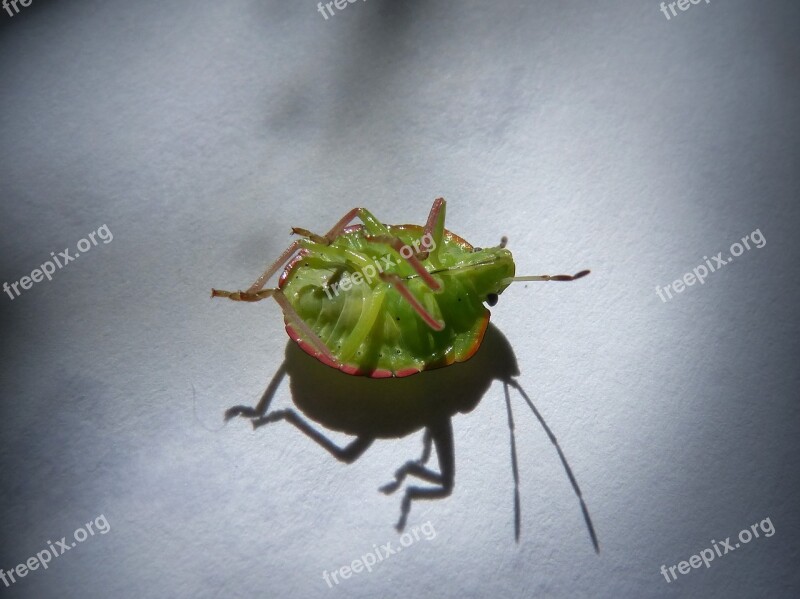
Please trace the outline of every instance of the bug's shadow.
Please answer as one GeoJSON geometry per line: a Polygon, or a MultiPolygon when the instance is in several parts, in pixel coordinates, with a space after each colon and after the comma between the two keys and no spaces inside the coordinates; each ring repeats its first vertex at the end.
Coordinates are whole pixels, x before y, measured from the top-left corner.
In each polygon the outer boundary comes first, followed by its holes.
{"type": "Polygon", "coordinates": [[[424,429],[422,456],[417,459],[408,461],[395,472],[394,480],[380,489],[387,494],[397,490],[408,475],[430,483],[425,486],[407,485],[401,503],[401,514],[396,528],[403,530],[413,501],[446,497],[452,492],[455,480],[455,459],[451,419],[455,414],[472,412],[495,380],[503,381],[509,421],[512,469],[514,477],[515,537],[519,539],[520,521],[519,480],[509,386],[517,389],[531,408],[555,447],[579,498],[591,539],[596,550],[598,545],[590,518],[576,481],[556,438],[533,403],[514,378],[519,375],[516,358],[508,341],[491,323],[480,348],[469,361],[403,378],[375,379],[347,375],[325,365],[306,354],[292,341],[287,342],[285,359],[255,407],[235,406],[226,411],[226,420],[237,416],[251,418],[255,428],[282,420],[287,421],[341,461],[351,463],[359,458],[376,439],[399,438],[424,429]],[[292,409],[269,410],[274,395],[288,373],[293,403],[303,415],[292,409]],[[341,448],[310,423],[309,419],[326,428],[352,435],[356,439],[341,448]],[[436,471],[427,466],[433,444],[440,468],[436,471]]]}

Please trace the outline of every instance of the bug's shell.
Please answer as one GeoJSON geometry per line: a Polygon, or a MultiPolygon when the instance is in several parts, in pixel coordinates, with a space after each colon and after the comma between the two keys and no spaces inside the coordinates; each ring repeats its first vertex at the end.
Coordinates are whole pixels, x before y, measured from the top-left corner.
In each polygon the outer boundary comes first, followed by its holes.
{"type": "MultiPolygon", "coordinates": [[[[392,287],[379,280],[371,286],[364,283],[332,297],[325,294],[325,287],[335,274],[335,267],[303,249],[286,267],[279,280],[279,286],[305,322],[312,328],[341,363],[336,364],[322,355],[299,335],[289,322],[285,320],[286,332],[306,353],[347,374],[377,378],[402,377],[468,360],[480,346],[490,319],[490,311],[482,304],[486,296],[480,296],[468,276],[448,276],[440,294],[434,294],[418,279],[406,280],[413,294],[446,325],[441,332],[432,331],[392,287]],[[377,294],[382,296],[381,308],[367,335],[358,346],[358,350],[345,356],[338,354],[363,317],[363,305],[377,294]]],[[[371,258],[388,254],[386,245],[376,245],[364,240],[361,225],[352,225],[331,246],[357,248],[371,258]]],[[[439,255],[443,262],[455,263],[475,251],[471,244],[445,229],[439,255]]],[[[424,230],[420,225],[387,225],[391,233],[409,245],[422,237],[424,230]]],[[[397,268],[408,268],[404,263],[397,268]]]]}

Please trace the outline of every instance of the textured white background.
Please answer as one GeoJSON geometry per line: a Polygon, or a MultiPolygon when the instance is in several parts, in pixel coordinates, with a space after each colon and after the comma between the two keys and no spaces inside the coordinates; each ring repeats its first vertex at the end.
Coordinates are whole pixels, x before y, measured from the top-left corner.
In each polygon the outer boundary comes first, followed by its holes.
{"type": "MultiPolygon", "coordinates": [[[[9,597],[796,597],[798,593],[798,295],[800,10],[795,2],[713,1],[666,20],[655,2],[359,1],[325,22],[312,1],[36,1],[14,19],[0,12],[0,281],[12,282],[105,223],[115,236],[13,301],[0,295],[0,539],[0,568],[9,569],[102,512],[112,531],[92,538],[0,593],[9,597]],[[323,231],[353,205],[367,206],[386,223],[422,222],[434,197],[448,198],[448,227],[480,246],[508,235],[519,273],[594,271],[578,284],[516,285],[504,292],[491,320],[514,347],[523,386],[554,431],[582,488],[602,549],[594,554],[579,507],[554,448],[524,403],[515,398],[522,509],[522,541],[514,543],[509,437],[501,385],[494,384],[474,411],[454,418],[457,483],[452,498],[413,506],[409,525],[431,521],[438,535],[329,590],[320,576],[399,536],[393,531],[400,500],[376,492],[402,462],[419,454],[420,435],[376,443],[355,465],[343,466],[284,422],[254,431],[242,420],[214,432],[231,404],[255,404],[283,358],[286,341],[277,305],[209,301],[208,289],[245,287],[288,243],[291,225],[323,231]],[[668,585],[658,571],[768,516],[778,531],[668,585]],[[654,292],[758,227],[768,241],[666,304],[654,292]]],[[[273,406],[292,404],[284,383],[273,406]]]]}

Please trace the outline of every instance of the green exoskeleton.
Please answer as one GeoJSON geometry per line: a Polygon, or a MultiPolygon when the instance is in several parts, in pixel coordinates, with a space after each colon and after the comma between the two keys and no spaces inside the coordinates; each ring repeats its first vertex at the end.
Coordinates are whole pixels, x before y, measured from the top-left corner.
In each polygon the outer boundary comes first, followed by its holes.
{"type": "Polygon", "coordinates": [[[426,370],[468,360],[479,348],[491,315],[485,304],[493,306],[504,289],[513,281],[571,281],[588,274],[587,270],[571,275],[516,277],[514,260],[503,239],[497,247],[477,248],[444,228],[446,202],[441,198],[434,201],[426,225],[384,225],[363,207],[350,210],[326,235],[317,235],[299,227],[292,230],[303,237],[295,242],[245,291],[212,291],[212,297],[225,297],[239,301],[257,301],[272,296],[283,310],[287,333],[311,356],[348,374],[378,378],[407,376],[426,370]],[[264,289],[266,282],[284,266],[277,288],[264,289]],[[364,224],[348,226],[357,216],[364,224]]]}

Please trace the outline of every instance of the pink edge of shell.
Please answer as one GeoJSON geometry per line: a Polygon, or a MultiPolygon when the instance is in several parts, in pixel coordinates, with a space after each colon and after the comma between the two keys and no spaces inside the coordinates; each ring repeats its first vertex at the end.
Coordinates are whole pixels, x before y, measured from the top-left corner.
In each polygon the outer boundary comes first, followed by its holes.
{"type": "Polygon", "coordinates": [[[408,367],[410,368],[403,369],[396,372],[395,375],[396,377],[400,378],[413,375],[422,371],[418,368],[412,367],[408,367]]]}
{"type": "Polygon", "coordinates": [[[356,376],[366,376],[372,378],[390,378],[394,376],[401,377],[417,373],[420,370],[412,368],[395,373],[386,369],[376,369],[372,371],[364,370],[355,365],[349,364],[339,364],[331,360],[306,341],[300,337],[288,322],[285,326],[287,333],[292,340],[295,341],[304,352],[328,366],[339,370],[346,374],[356,376]]]}

